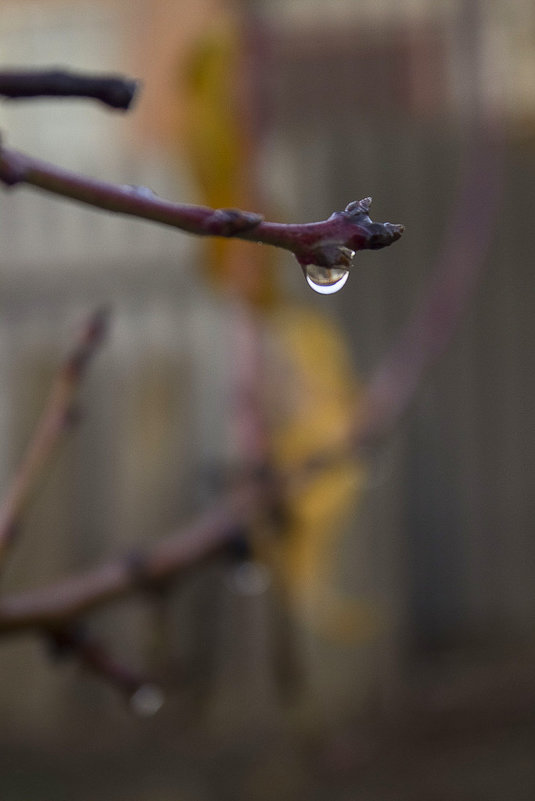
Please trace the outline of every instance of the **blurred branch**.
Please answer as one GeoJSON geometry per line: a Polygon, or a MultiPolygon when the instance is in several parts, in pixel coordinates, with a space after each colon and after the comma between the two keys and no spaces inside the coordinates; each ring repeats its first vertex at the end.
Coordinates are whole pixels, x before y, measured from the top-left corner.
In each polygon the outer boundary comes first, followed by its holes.
{"type": "Polygon", "coordinates": [[[112,108],[122,110],[129,109],[138,88],[137,81],[119,76],[103,75],[84,75],[62,70],[55,70],[45,71],[41,70],[21,71],[9,70],[0,72],[0,96],[10,99],[20,99],[40,97],[81,97],[95,99],[112,108]]]}
{"type": "MultiPolygon", "coordinates": [[[[363,417],[356,433],[357,444],[369,444],[388,433],[404,413],[413,399],[424,372],[442,355],[452,338],[482,275],[496,226],[500,204],[505,141],[501,111],[487,108],[483,86],[484,54],[482,50],[483,4],[480,0],[462,0],[457,9],[455,34],[460,44],[464,90],[466,94],[465,107],[462,111],[466,146],[461,172],[461,185],[456,195],[450,219],[445,227],[444,243],[438,256],[434,273],[412,317],[367,385],[363,417]]],[[[495,85],[494,91],[503,91],[502,87],[495,85]]]]}
{"type": "MultiPolygon", "coordinates": [[[[226,547],[236,537],[236,526],[267,514],[280,492],[291,493],[294,479],[307,479],[309,468],[323,468],[327,459],[340,459],[389,433],[413,400],[423,374],[441,355],[454,333],[481,274],[491,239],[499,199],[500,135],[479,120],[479,129],[472,130],[472,146],[461,188],[432,281],[414,315],[368,383],[362,409],[346,449],[317,456],[292,475],[278,477],[276,485],[264,475],[251,476],[192,525],[148,547],[144,553],[122,555],[94,569],[44,587],[0,598],[0,635],[37,631],[51,637],[57,648],[72,652],[80,661],[130,694],[142,689],[141,679],[111,659],[101,644],[77,633],[76,623],[81,615],[125,596],[162,585],[226,547]]],[[[293,252],[301,265],[350,268],[353,251],[385,247],[401,237],[403,226],[373,222],[368,215],[371,199],[350,203],[344,211],[334,213],[328,220],[300,225],[265,222],[260,215],[245,211],[170,203],[145,187],[119,186],[73,173],[5,148],[0,153],[0,180],[9,187],[25,184],[111,212],[147,219],[197,235],[231,237],[277,246],[293,252]]],[[[96,342],[89,337],[75,350],[59,374],[36,434],[0,511],[0,559],[11,541],[24,503],[43,464],[63,430],[82,369],[96,342]]],[[[80,94],[108,102],[100,93],[61,90],[49,92],[45,79],[55,76],[57,90],[59,73],[26,75],[26,89],[8,83],[17,76],[0,73],[0,93],[10,97],[80,94]]],[[[91,79],[78,79],[78,90],[86,82],[91,79]]]]}
{"type": "Polygon", "coordinates": [[[36,483],[62,435],[72,422],[73,406],[78,388],[88,362],[101,343],[105,333],[107,314],[101,308],[90,317],[79,337],[78,341],[59,369],[51,388],[48,399],[25,454],[0,507],[0,567],[5,559],[9,547],[13,545],[18,529],[21,516],[36,483]]]}
{"type": "Polygon", "coordinates": [[[351,202],[344,211],[334,213],[326,220],[314,223],[290,224],[266,222],[259,214],[233,209],[213,209],[209,207],[174,203],[162,199],[147,187],[114,184],[89,178],[30,157],[17,151],[2,148],[0,155],[0,181],[9,187],[24,183],[67,198],[112,212],[150,220],[201,236],[232,237],[276,246],[293,252],[301,265],[313,264],[328,268],[341,267],[349,269],[354,252],[363,249],[378,249],[389,245],[401,237],[404,229],[402,225],[372,222],[368,214],[372,198],[351,202]]]}
{"type": "Polygon", "coordinates": [[[250,482],[228,496],[190,526],[165,539],[161,539],[144,552],[129,553],[87,572],[75,575],[47,587],[0,598],[0,636],[33,629],[52,629],[60,627],[89,611],[122,597],[165,584],[179,572],[190,568],[223,548],[235,538],[236,521],[258,518],[258,509],[264,509],[269,500],[269,492],[257,482],[250,482]]]}
{"type": "Polygon", "coordinates": [[[54,656],[61,658],[68,656],[76,658],[79,663],[129,696],[148,683],[146,678],[139,675],[112,657],[102,643],[89,635],[84,625],[76,624],[48,631],[47,634],[52,647],[54,656]]]}
{"type": "Polygon", "coordinates": [[[363,400],[363,412],[355,429],[353,445],[358,447],[371,444],[390,432],[413,400],[425,371],[431,367],[442,354],[452,339],[484,270],[485,262],[493,237],[501,196],[500,189],[503,161],[503,142],[499,130],[489,122],[484,129],[482,125],[473,135],[471,144],[465,155],[466,167],[462,172],[463,180],[446,232],[442,250],[438,257],[434,273],[414,313],[393,345],[368,382],[363,400]]]}
{"type": "MultiPolygon", "coordinates": [[[[288,492],[312,470],[321,469],[334,459],[339,460],[386,435],[406,410],[415,394],[423,373],[442,353],[452,336],[481,273],[492,233],[499,196],[500,155],[497,139],[488,138],[479,142],[453,215],[442,254],[439,259],[434,277],[421,305],[390,352],[376,370],[365,391],[362,414],[345,451],[322,452],[291,475],[278,477],[277,492],[288,492]]],[[[223,548],[233,539],[236,526],[276,499],[273,481],[263,473],[244,481],[243,486],[222,501],[190,527],[158,543],[133,562],[128,556],[111,561],[93,570],[39,590],[29,591],[0,599],[0,635],[54,626],[74,619],[81,614],[145,587],[157,586],[223,548]]]]}
{"type": "Polygon", "coordinates": [[[87,670],[119,692],[126,698],[133,712],[142,717],[154,715],[160,708],[164,700],[164,696],[161,687],[114,657],[104,643],[89,634],[84,624],[76,622],[68,626],[46,632],[49,643],[56,658],[69,657],[76,660],[81,667],[87,670]]]}

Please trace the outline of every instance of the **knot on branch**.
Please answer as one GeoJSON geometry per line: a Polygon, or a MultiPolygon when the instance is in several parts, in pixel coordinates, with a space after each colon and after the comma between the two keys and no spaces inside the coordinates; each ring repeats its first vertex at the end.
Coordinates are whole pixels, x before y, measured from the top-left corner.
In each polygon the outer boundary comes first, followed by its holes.
{"type": "Polygon", "coordinates": [[[247,212],[236,209],[217,209],[208,217],[205,223],[206,234],[211,235],[229,237],[235,236],[254,228],[262,222],[264,218],[260,215],[252,212],[247,212]]]}
{"type": "Polygon", "coordinates": [[[4,152],[2,139],[0,139],[0,180],[7,188],[12,187],[26,180],[26,166],[23,159],[15,151],[10,151],[9,156],[4,152]]]}
{"type": "Polygon", "coordinates": [[[79,378],[89,360],[95,351],[102,343],[107,333],[109,322],[109,308],[103,307],[96,310],[88,321],[83,331],[79,342],[77,346],[72,352],[66,364],[66,370],[70,379],[74,379],[79,378]]]}
{"type": "Polygon", "coordinates": [[[131,585],[141,592],[146,594],[155,598],[164,598],[170,589],[170,582],[166,580],[155,581],[153,576],[151,576],[149,554],[141,550],[131,550],[125,557],[125,567],[130,578],[131,585]]]}
{"type": "Polygon", "coordinates": [[[145,185],[131,184],[126,184],[122,187],[125,192],[130,193],[135,197],[146,200],[152,200],[159,197],[157,193],[151,188],[145,185]]]}
{"type": "Polygon", "coordinates": [[[84,644],[88,641],[88,632],[86,624],[78,620],[61,628],[51,629],[45,632],[50,655],[55,660],[61,660],[72,657],[78,649],[82,648],[84,644]]]}
{"type": "Polygon", "coordinates": [[[238,523],[232,527],[230,534],[230,539],[224,550],[231,561],[240,562],[247,561],[253,558],[253,551],[250,532],[247,526],[238,523]]]}

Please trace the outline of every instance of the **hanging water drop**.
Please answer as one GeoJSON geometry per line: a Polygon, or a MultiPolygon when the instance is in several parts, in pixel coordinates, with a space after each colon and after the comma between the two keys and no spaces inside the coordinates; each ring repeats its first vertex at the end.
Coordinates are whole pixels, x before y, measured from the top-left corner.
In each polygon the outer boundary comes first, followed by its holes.
{"type": "Polygon", "coordinates": [[[162,691],[158,686],[151,684],[144,684],[139,687],[131,696],[129,700],[129,704],[132,711],[140,717],[150,717],[156,714],[162,706],[165,699],[162,691]]]}
{"type": "Polygon", "coordinates": [[[345,284],[349,276],[349,271],[346,267],[338,266],[329,268],[320,266],[313,264],[307,264],[304,269],[307,282],[312,289],[321,294],[332,294],[338,292],[345,284]]]}

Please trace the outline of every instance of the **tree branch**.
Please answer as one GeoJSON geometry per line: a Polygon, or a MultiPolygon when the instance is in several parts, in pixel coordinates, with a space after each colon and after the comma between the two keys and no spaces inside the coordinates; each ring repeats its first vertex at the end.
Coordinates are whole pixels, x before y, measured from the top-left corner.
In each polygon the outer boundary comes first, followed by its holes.
{"type": "Polygon", "coordinates": [[[465,155],[466,168],[462,171],[463,179],[444,238],[444,244],[438,257],[434,273],[413,314],[368,383],[363,401],[363,412],[355,431],[354,446],[369,445],[386,435],[397,423],[412,401],[425,371],[442,355],[452,338],[484,271],[486,257],[490,248],[501,199],[500,189],[503,169],[503,139],[498,123],[489,120],[485,126],[482,121],[475,133],[465,155]]]}
{"type": "MultiPolygon", "coordinates": [[[[423,305],[417,309],[399,339],[370,379],[363,401],[364,412],[347,443],[347,452],[323,452],[303,465],[300,476],[279,476],[278,491],[286,491],[310,472],[323,468],[334,460],[340,460],[387,434],[405,411],[415,393],[423,372],[439,357],[451,337],[474,288],[484,264],[497,208],[500,162],[497,144],[487,137],[486,143],[479,142],[447,235],[445,247],[438,261],[436,273],[426,294],[423,305]]],[[[156,586],[222,549],[234,538],[237,525],[274,501],[273,484],[260,474],[226,498],[193,525],[160,542],[134,561],[127,556],[109,562],[93,570],[41,589],[22,593],[0,599],[0,635],[60,625],[120,597],[136,592],[140,586],[156,586]],[[266,486],[272,488],[266,495],[266,486]]]]}
{"type": "Polygon", "coordinates": [[[344,211],[334,213],[326,220],[314,223],[290,224],[267,222],[258,214],[234,209],[214,209],[203,206],[179,204],[164,200],[147,187],[114,184],[89,178],[30,157],[19,152],[3,148],[0,153],[0,181],[9,187],[24,183],[57,195],[112,212],[150,220],[201,236],[233,237],[279,247],[293,252],[302,267],[312,264],[329,269],[338,268],[349,269],[354,252],[363,249],[378,249],[389,245],[400,238],[404,229],[402,225],[372,222],[368,214],[372,198],[351,202],[344,211]]]}
{"type": "Polygon", "coordinates": [[[148,716],[156,713],[163,703],[163,694],[160,688],[146,677],[115,658],[104,644],[90,634],[82,623],[76,623],[46,632],[46,636],[56,658],[75,658],[81,667],[89,671],[125,696],[134,712],[141,716],[148,716]]]}
{"type": "Polygon", "coordinates": [[[155,587],[226,547],[235,537],[236,526],[249,520],[262,509],[266,510],[312,471],[323,468],[334,460],[343,459],[387,434],[405,411],[415,393],[423,372],[440,356],[454,332],[483,268],[485,255],[489,246],[499,198],[500,158],[499,138],[489,136],[487,131],[486,139],[475,140],[471,169],[467,175],[450,224],[444,249],[438,260],[437,269],[422,303],[406,326],[399,339],[370,379],[363,401],[364,412],[347,443],[346,451],[323,452],[303,465],[299,475],[278,477],[276,487],[271,477],[264,474],[250,477],[248,482],[228,496],[191,526],[156,544],[144,554],[133,559],[127,556],[113,560],[93,570],[41,589],[21,593],[0,599],[0,635],[49,628],[68,623],[84,613],[139,590],[140,586],[155,587]]]}
{"type": "Polygon", "coordinates": [[[110,561],[92,570],[68,578],[47,587],[0,598],[0,636],[35,629],[56,629],[92,610],[124,596],[165,583],[179,572],[189,568],[220,550],[236,538],[236,521],[248,521],[259,516],[257,511],[265,508],[270,498],[265,483],[250,482],[227,497],[190,526],[158,542],[144,552],[131,553],[110,561]]]}
{"type": "Polygon", "coordinates": [[[0,72],[0,96],[10,99],[17,99],[41,97],[81,97],[95,99],[112,108],[120,110],[127,110],[131,105],[138,87],[138,81],[114,75],[95,75],[79,74],[58,69],[46,71],[41,70],[21,71],[10,70],[0,72]]]}
{"type": "Polygon", "coordinates": [[[103,309],[96,311],[88,320],[75,346],[59,369],[50,391],[48,399],[25,454],[0,507],[0,567],[5,559],[9,547],[13,545],[24,508],[45,465],[58,443],[61,436],[71,422],[74,402],[77,390],[88,362],[102,341],[106,330],[107,314],[103,309]]]}

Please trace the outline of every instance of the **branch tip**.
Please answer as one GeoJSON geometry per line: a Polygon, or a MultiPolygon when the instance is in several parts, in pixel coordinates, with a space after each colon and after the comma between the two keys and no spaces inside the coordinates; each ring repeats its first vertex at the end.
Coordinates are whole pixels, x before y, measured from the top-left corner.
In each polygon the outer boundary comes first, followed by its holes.
{"type": "Polygon", "coordinates": [[[125,111],[130,108],[138,92],[139,82],[119,75],[93,75],[73,72],[59,69],[47,70],[34,70],[8,70],[0,72],[0,95],[10,101],[40,97],[76,97],[94,99],[115,110],[125,111]]]}

